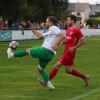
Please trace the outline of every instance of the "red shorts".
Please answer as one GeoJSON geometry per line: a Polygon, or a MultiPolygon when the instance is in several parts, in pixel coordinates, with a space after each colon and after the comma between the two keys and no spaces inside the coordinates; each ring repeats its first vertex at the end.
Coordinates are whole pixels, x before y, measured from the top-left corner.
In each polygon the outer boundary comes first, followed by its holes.
{"type": "Polygon", "coordinates": [[[67,51],[65,52],[64,53],[61,57],[59,61],[59,62],[65,66],[74,66],[74,64],[75,52],[71,53],[67,51]]]}

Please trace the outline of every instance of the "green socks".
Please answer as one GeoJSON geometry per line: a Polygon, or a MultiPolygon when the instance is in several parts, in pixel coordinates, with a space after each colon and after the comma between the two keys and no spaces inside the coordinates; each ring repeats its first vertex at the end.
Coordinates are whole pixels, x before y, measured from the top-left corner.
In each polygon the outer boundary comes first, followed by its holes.
{"type": "Polygon", "coordinates": [[[14,56],[15,57],[22,57],[27,55],[26,50],[21,50],[19,51],[15,51],[14,56]]]}
{"type": "Polygon", "coordinates": [[[49,77],[47,73],[44,71],[39,71],[39,72],[43,79],[47,82],[49,81],[49,77]]]}

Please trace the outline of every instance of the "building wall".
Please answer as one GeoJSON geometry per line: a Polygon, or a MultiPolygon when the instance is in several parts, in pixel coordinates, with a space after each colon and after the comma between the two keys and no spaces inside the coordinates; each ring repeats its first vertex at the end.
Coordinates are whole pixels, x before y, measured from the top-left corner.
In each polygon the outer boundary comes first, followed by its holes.
{"type": "Polygon", "coordinates": [[[78,16],[76,11],[74,11],[70,14],[73,14],[79,17],[82,17],[83,22],[84,21],[89,18],[90,10],[91,9],[86,9],[85,11],[77,12],[81,14],[78,16]]]}

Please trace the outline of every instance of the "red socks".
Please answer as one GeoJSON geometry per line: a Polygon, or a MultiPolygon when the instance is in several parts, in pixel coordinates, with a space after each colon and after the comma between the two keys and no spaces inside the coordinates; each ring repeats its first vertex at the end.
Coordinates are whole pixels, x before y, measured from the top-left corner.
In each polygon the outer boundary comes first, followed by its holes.
{"type": "Polygon", "coordinates": [[[74,70],[70,71],[72,72],[68,72],[69,74],[82,78],[83,80],[86,76],[82,73],[78,71],[74,70]]]}
{"type": "Polygon", "coordinates": [[[59,70],[57,67],[54,67],[50,73],[49,76],[50,80],[51,80],[55,77],[59,70]]]}
{"type": "MultiPolygon", "coordinates": [[[[68,72],[69,74],[82,78],[83,80],[86,76],[82,73],[78,71],[74,70],[70,71],[72,72],[68,72]]],[[[59,70],[59,68],[55,67],[54,67],[50,73],[49,76],[50,81],[51,80],[55,77],[59,70]]]]}

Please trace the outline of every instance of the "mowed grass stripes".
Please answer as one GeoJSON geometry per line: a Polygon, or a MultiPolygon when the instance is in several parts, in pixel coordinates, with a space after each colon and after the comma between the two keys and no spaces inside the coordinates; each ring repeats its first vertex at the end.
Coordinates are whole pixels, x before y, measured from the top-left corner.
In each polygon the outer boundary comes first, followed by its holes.
{"type": "MultiPolygon", "coordinates": [[[[85,87],[83,81],[80,79],[66,74],[64,68],[61,69],[56,77],[55,77],[53,81],[52,81],[55,86],[55,91],[50,91],[46,88],[41,87],[38,81],[38,78],[40,78],[37,69],[38,60],[34,59],[31,56],[27,57],[11,59],[7,59],[6,50],[8,46],[9,42],[0,42],[0,100],[68,100],[72,99],[74,100],[78,95],[78,100],[100,100],[100,92],[99,90],[95,92],[90,92],[100,88],[100,37],[94,36],[96,37],[90,37],[86,38],[86,42],[84,46],[78,49],[77,55],[75,61],[75,65],[76,63],[75,69],[79,70],[87,74],[91,77],[90,84],[87,88],[85,87]],[[86,96],[83,96],[85,95],[86,93],[86,96]]],[[[29,40],[31,41],[25,40],[27,41],[19,41],[19,46],[18,50],[22,49],[29,48],[36,45],[41,45],[42,41],[43,40],[29,40]]],[[[59,46],[57,54],[52,61],[48,64],[47,69],[46,67],[47,72],[51,72],[50,71],[61,55],[63,51],[63,48],[59,46]]]]}

